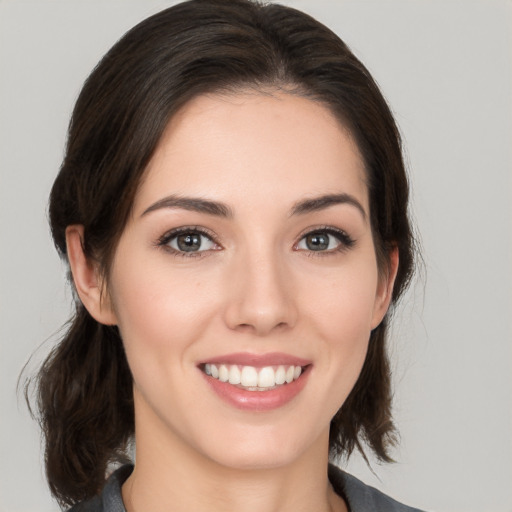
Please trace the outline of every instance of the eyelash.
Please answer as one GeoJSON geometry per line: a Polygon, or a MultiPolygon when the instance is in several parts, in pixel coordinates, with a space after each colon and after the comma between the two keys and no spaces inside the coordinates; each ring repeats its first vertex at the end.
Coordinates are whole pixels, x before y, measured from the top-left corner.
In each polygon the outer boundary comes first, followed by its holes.
{"type": "MultiPolygon", "coordinates": [[[[176,238],[181,234],[199,235],[205,237],[214,244],[219,247],[222,247],[216,241],[213,233],[203,228],[196,226],[185,226],[179,228],[173,229],[167,232],[159,238],[156,245],[160,247],[175,256],[188,258],[189,257],[203,257],[210,251],[192,251],[188,252],[184,251],[180,251],[175,249],[169,245],[172,240],[176,238]]],[[[218,248],[213,250],[219,250],[218,248]]]]}
{"type": "MultiPolygon", "coordinates": [[[[329,226],[321,226],[316,228],[311,229],[300,235],[299,240],[293,246],[294,250],[308,253],[307,255],[311,257],[317,256],[322,257],[328,256],[334,253],[344,252],[352,248],[355,244],[355,240],[343,230],[329,226]],[[319,251],[300,249],[296,248],[306,237],[314,234],[326,234],[334,237],[339,242],[339,246],[333,249],[319,251]]],[[[176,238],[181,234],[199,235],[205,237],[218,247],[222,248],[215,238],[215,235],[207,229],[197,226],[186,226],[174,229],[167,232],[159,238],[156,244],[158,246],[175,256],[188,258],[189,257],[205,257],[211,250],[193,251],[183,251],[177,250],[169,245],[172,240],[176,238]]],[[[220,249],[212,249],[215,251],[220,249]]]]}
{"type": "Polygon", "coordinates": [[[301,234],[298,242],[293,246],[297,250],[306,252],[308,257],[326,257],[337,253],[344,252],[352,248],[356,242],[349,234],[342,230],[331,226],[320,226],[312,229],[308,229],[305,233],[301,234]],[[314,234],[326,234],[334,237],[339,242],[339,246],[329,250],[318,251],[299,249],[297,247],[301,241],[305,239],[308,236],[314,234]]]}

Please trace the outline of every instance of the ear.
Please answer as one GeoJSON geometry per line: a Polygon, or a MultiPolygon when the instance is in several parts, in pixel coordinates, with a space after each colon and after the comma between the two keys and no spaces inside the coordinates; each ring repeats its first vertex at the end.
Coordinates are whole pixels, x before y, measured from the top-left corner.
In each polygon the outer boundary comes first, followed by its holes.
{"type": "Polygon", "coordinates": [[[379,278],[372,320],[371,328],[374,329],[380,324],[388,309],[392,298],[393,288],[397,273],[399,262],[399,254],[398,249],[396,246],[389,252],[389,264],[386,270],[379,278]]]}
{"type": "Polygon", "coordinates": [[[97,264],[87,259],[83,249],[84,231],[83,225],[71,225],[66,228],[66,239],[68,259],[76,290],[83,304],[94,319],[100,323],[107,325],[117,325],[117,319],[107,295],[103,293],[103,281],[97,264]]]}

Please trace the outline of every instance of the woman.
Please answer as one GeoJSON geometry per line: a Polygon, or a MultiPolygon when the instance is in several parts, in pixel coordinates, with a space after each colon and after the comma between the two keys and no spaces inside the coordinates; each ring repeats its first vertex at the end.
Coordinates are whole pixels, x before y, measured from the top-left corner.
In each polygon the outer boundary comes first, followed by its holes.
{"type": "Polygon", "coordinates": [[[330,456],[346,456],[366,444],[382,461],[390,461],[389,449],[396,437],[391,415],[390,375],[385,348],[388,311],[406,288],[413,268],[412,239],[407,213],[408,189],[397,129],[386,103],[369,73],[333,33],[303,13],[277,5],[264,6],[245,0],[197,0],[179,4],[140,23],[113,47],[86,81],[73,112],[64,162],[50,194],[50,222],[57,249],[68,262],[77,299],[68,332],[44,364],[39,377],[39,406],[46,439],[46,467],[50,488],[58,500],[78,511],[239,510],[410,510],[328,464],[330,456]],[[125,464],[105,482],[107,468],[127,460],[132,440],[136,448],[136,465],[125,464]]]}

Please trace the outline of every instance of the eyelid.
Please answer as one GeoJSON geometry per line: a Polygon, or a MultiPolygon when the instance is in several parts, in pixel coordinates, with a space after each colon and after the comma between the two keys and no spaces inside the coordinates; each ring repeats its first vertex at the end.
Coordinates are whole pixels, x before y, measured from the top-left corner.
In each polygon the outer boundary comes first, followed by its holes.
{"type": "Polygon", "coordinates": [[[295,250],[312,253],[316,256],[328,255],[337,252],[345,251],[353,247],[356,242],[345,230],[329,225],[317,226],[309,227],[298,236],[297,242],[293,246],[295,250]],[[326,233],[335,237],[340,241],[340,246],[334,249],[323,251],[310,251],[297,248],[298,244],[307,236],[314,233],[326,233]]]}
{"type": "Polygon", "coordinates": [[[187,225],[173,228],[165,232],[158,240],[161,241],[168,239],[183,233],[198,233],[206,236],[216,243],[218,243],[216,240],[216,234],[212,231],[207,228],[201,226],[195,225],[187,225]]]}
{"type": "Polygon", "coordinates": [[[213,250],[219,250],[223,248],[221,244],[218,241],[215,233],[204,227],[195,225],[193,226],[182,226],[170,229],[158,238],[155,245],[177,256],[190,257],[197,257],[204,256],[209,252],[213,250]],[[169,243],[172,239],[184,233],[196,233],[206,237],[219,248],[200,251],[193,251],[189,252],[179,251],[171,247],[169,243]]]}
{"type": "MultiPolygon", "coordinates": [[[[200,226],[194,225],[192,226],[182,226],[170,229],[158,238],[155,245],[178,256],[191,257],[197,257],[204,256],[213,251],[224,249],[218,240],[216,234],[207,228],[200,226]],[[208,238],[213,243],[217,246],[217,248],[200,251],[193,251],[189,252],[179,251],[169,246],[169,241],[183,233],[197,233],[208,238]]],[[[348,250],[357,242],[344,230],[330,225],[321,225],[309,227],[301,232],[293,246],[294,250],[303,252],[314,253],[315,256],[327,255],[348,250]],[[314,233],[321,233],[323,232],[336,237],[339,242],[339,246],[334,249],[322,251],[313,251],[297,248],[298,244],[307,236],[314,233]]]]}

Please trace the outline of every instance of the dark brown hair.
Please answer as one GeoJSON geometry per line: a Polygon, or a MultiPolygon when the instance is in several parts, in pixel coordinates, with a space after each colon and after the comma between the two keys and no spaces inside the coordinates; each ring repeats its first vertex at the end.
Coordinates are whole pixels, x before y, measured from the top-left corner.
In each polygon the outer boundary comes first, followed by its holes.
{"type": "MultiPolygon", "coordinates": [[[[191,0],[174,6],[149,18],[130,30],[104,57],[86,81],[78,99],[70,123],[65,157],[51,193],[49,208],[52,235],[61,257],[66,258],[65,230],[68,225],[83,224],[85,255],[98,262],[107,279],[115,249],[128,217],[141,177],[171,116],[194,96],[212,92],[235,92],[242,89],[281,89],[325,103],[350,131],[358,145],[366,166],[372,229],[380,270],[386,272],[389,250],[398,246],[400,263],[393,293],[394,304],[409,282],[413,261],[413,242],[407,213],[408,185],[402,157],[400,137],[389,108],[368,71],[334,33],[304,13],[278,5],[264,5],[247,0],[191,0]]],[[[127,458],[126,449],[134,433],[132,381],[118,328],[97,323],[77,299],[75,313],[62,340],[49,355],[38,374],[38,407],[46,444],[46,471],[51,491],[62,504],[71,504],[99,493],[104,483],[107,466],[127,458]]],[[[348,456],[356,447],[362,452],[364,443],[382,460],[389,461],[389,447],[396,435],[391,416],[390,372],[385,346],[387,318],[371,334],[368,353],[362,372],[352,392],[330,424],[330,454],[348,456]]]]}

